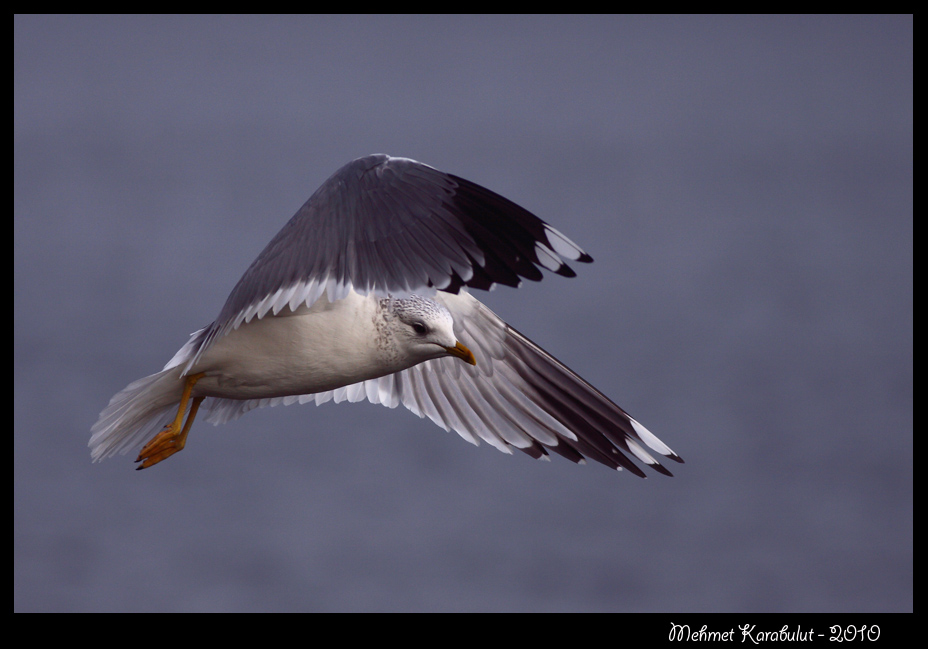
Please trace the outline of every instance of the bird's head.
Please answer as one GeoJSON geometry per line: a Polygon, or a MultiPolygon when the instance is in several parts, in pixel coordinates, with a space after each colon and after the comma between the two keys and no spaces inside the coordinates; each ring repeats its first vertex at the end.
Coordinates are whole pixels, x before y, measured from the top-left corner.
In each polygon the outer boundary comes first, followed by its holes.
{"type": "Polygon", "coordinates": [[[472,365],[476,365],[476,361],[472,352],[458,340],[454,332],[454,321],[448,309],[434,301],[418,295],[412,295],[407,298],[391,300],[391,310],[394,317],[394,332],[400,351],[415,364],[428,360],[445,356],[452,356],[472,365]]]}

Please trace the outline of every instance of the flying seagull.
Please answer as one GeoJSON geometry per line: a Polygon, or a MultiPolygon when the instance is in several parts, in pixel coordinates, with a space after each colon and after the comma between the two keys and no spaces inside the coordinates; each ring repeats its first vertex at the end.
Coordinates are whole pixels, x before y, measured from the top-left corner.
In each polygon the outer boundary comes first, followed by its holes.
{"type": "Polygon", "coordinates": [[[113,397],[93,427],[89,444],[94,462],[145,444],[135,461],[145,469],[182,450],[201,405],[214,425],[236,418],[256,407],[295,403],[366,400],[393,408],[400,405],[477,445],[482,440],[508,454],[515,448],[539,460],[553,451],[579,464],[586,458],[645,477],[632,458],[660,473],[672,475],[650,452],[683,462],[667,445],[586,381],[506,323],[467,291],[502,285],[518,287],[522,278],[541,280],[541,267],[568,278],[576,275],[562,259],[590,263],[593,259],[557,230],[513,202],[477,184],[410,159],[377,154],[350,161],[323,184],[263,250],[235,286],[215,321],[193,334],[161,371],[133,382],[113,397]]]}

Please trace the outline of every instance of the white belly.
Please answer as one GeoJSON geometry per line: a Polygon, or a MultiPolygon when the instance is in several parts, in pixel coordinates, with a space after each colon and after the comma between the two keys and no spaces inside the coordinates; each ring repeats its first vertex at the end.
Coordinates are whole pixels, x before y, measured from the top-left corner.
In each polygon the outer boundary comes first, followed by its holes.
{"type": "Polygon", "coordinates": [[[238,399],[268,398],[327,391],[397,371],[403,367],[392,367],[383,351],[377,349],[375,319],[378,315],[377,300],[352,293],[348,297],[331,304],[323,296],[310,308],[302,307],[295,312],[286,310],[277,316],[266,316],[243,325],[213,343],[202,355],[188,375],[205,372],[194,388],[193,395],[238,399]]]}

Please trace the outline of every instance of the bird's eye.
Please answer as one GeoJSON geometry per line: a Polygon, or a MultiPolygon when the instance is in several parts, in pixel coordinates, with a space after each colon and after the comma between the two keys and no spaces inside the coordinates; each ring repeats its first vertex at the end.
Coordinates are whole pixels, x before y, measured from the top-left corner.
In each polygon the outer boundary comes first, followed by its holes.
{"type": "Polygon", "coordinates": [[[427,331],[426,327],[422,322],[417,322],[412,325],[415,332],[420,335],[424,335],[427,331]]]}

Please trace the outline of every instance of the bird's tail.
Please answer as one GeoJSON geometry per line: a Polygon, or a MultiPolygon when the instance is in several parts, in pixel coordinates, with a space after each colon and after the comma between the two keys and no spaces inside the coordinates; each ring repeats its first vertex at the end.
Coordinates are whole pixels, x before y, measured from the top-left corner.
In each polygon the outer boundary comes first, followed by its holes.
{"type": "Polygon", "coordinates": [[[181,378],[183,367],[176,365],[141,379],[130,384],[111,399],[109,404],[101,413],[91,430],[92,435],[88,443],[93,461],[98,461],[117,453],[125,453],[131,448],[138,446],[161,430],[175,415],[183,392],[184,382],[181,378]]]}

